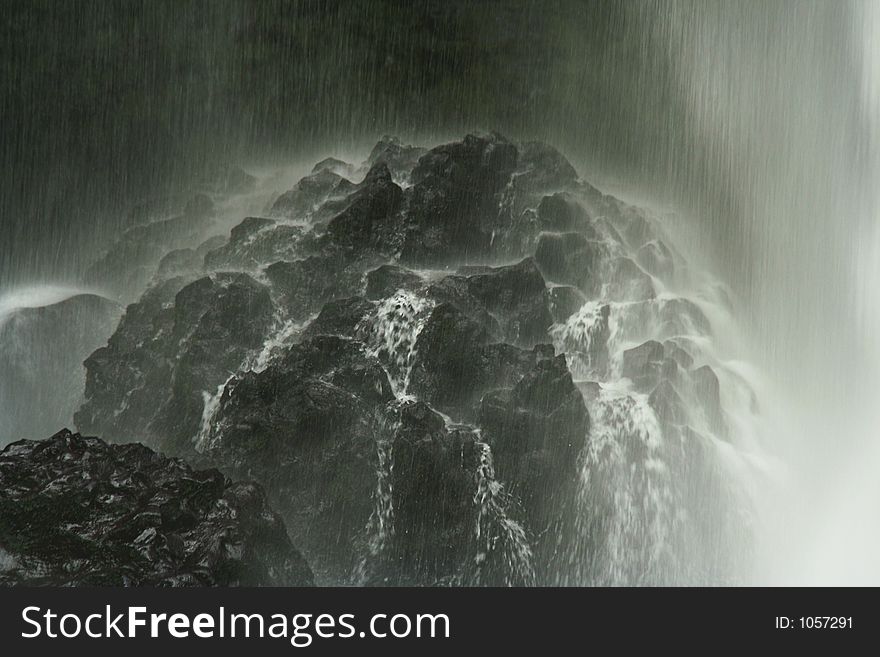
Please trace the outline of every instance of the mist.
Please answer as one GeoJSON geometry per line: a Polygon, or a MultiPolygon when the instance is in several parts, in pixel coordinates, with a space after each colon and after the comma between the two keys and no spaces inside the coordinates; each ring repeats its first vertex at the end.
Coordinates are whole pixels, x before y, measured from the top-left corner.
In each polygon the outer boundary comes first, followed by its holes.
{"type": "Polygon", "coordinates": [[[149,200],[182,209],[186,196],[224,165],[268,173],[249,205],[226,208],[230,227],[328,155],[360,162],[383,134],[432,147],[474,131],[499,131],[509,138],[551,142],[593,185],[659,215],[693,269],[719,280],[735,309],[714,322],[716,358],[751,379],[761,420],[736,442],[743,480],[757,511],[757,557],[740,574],[743,581],[760,584],[875,584],[879,582],[880,505],[880,308],[875,297],[880,278],[877,181],[880,170],[880,10],[871,2],[655,0],[636,2],[503,1],[469,2],[221,2],[5,2],[2,8],[2,182],[0,186],[0,326],[4,309],[48,305],[86,292],[107,299],[103,321],[114,323],[122,305],[137,297],[113,288],[113,281],[85,281],[88,266],[139,218],[131,209],[149,200]]]}

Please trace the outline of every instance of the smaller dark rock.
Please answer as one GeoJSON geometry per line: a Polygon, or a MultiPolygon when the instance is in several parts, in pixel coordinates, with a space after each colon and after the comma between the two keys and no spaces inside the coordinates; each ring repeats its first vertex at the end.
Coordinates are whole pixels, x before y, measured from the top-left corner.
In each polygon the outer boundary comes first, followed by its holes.
{"type": "Polygon", "coordinates": [[[382,253],[395,253],[402,238],[400,229],[395,223],[395,215],[400,205],[402,194],[401,188],[394,183],[387,165],[380,162],[371,168],[357,190],[348,198],[346,209],[331,219],[327,226],[327,233],[333,243],[346,248],[360,250],[370,246],[382,253]]]}
{"type": "Polygon", "coordinates": [[[544,230],[561,232],[588,228],[589,217],[585,209],[567,193],[557,193],[543,197],[537,209],[537,216],[544,230]]]}
{"type": "Polygon", "coordinates": [[[368,166],[372,167],[377,164],[381,163],[387,166],[395,178],[404,181],[408,179],[409,174],[416,165],[420,157],[427,151],[423,148],[404,144],[396,137],[384,136],[373,148],[367,160],[368,166]]]}
{"type": "Polygon", "coordinates": [[[304,336],[323,335],[334,335],[352,337],[356,337],[357,329],[374,310],[376,305],[362,297],[352,297],[331,301],[325,304],[316,319],[311,322],[304,332],[304,336]]]}
{"type": "Polygon", "coordinates": [[[589,296],[595,294],[601,286],[600,267],[603,260],[607,255],[607,247],[600,242],[590,240],[581,233],[571,232],[567,233],[542,233],[539,237],[535,255],[535,260],[546,278],[560,284],[573,285],[589,296]]]}
{"type": "Polygon", "coordinates": [[[668,381],[676,385],[680,383],[683,372],[675,358],[670,356],[662,344],[653,340],[644,343],[640,346],[624,351],[623,356],[622,375],[632,381],[636,389],[647,392],[651,391],[663,381],[668,381]]]}
{"type": "Polygon", "coordinates": [[[551,286],[548,291],[549,303],[550,312],[555,322],[563,322],[580,309],[586,301],[585,297],[576,287],[565,285],[551,286]]]}
{"type": "Polygon", "coordinates": [[[300,586],[313,584],[313,576],[306,562],[292,545],[280,517],[268,508],[262,489],[253,483],[232,483],[215,470],[194,471],[181,461],[167,458],[139,444],[113,445],[64,430],[47,440],[14,442],[0,452],[0,546],[8,561],[0,571],[0,585],[101,586],[300,586]]]}
{"type": "Polygon", "coordinates": [[[405,268],[393,265],[383,265],[367,273],[366,278],[366,298],[376,300],[389,297],[401,289],[412,291],[417,289],[423,285],[423,279],[417,274],[405,268]]]}

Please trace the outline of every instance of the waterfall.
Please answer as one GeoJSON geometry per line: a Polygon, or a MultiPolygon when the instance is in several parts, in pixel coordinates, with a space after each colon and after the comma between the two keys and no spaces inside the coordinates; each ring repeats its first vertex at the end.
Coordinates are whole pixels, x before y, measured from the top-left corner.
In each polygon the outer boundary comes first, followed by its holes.
{"type": "Polygon", "coordinates": [[[583,458],[578,504],[578,539],[588,546],[588,561],[575,576],[580,582],[606,586],[668,583],[675,564],[669,562],[675,558],[671,544],[680,517],[676,508],[669,468],[661,455],[663,437],[660,425],[645,396],[604,390],[591,406],[593,425],[588,446],[583,458]]]}
{"type": "MultiPolygon", "coordinates": [[[[194,449],[209,453],[222,439],[221,402],[245,371],[263,372],[298,339],[323,304],[360,298],[346,340],[359,340],[387,373],[396,404],[415,402],[417,342],[442,296],[431,297],[428,283],[534,257],[541,236],[551,236],[564,256],[565,285],[536,263],[554,301],[540,314],[510,291],[477,304],[490,346],[506,335],[513,348],[454,420],[475,446],[473,513],[477,568],[499,554],[513,582],[536,582],[538,540],[505,481],[502,444],[480,438],[479,412],[515,409],[507,397],[537,358],[533,342],[550,340],[565,360],[591,420],[577,463],[570,535],[559,548],[566,584],[880,584],[880,298],[880,1],[663,0],[541,3],[440,3],[396,8],[351,2],[328,14],[297,6],[280,21],[270,6],[233,0],[234,11],[208,12],[194,32],[192,10],[162,6],[109,13],[92,8],[0,8],[11,31],[9,130],[2,148],[8,171],[0,201],[0,443],[50,434],[72,421],[86,385],[84,360],[97,353],[91,377],[122,382],[101,418],[110,432],[119,418],[122,440],[149,438],[162,396],[180,380],[194,449]],[[270,291],[276,317],[222,365],[201,370],[217,344],[209,334],[193,357],[192,379],[162,379],[179,364],[169,341],[175,333],[176,290],[224,270],[245,273],[270,291]],[[483,126],[511,139],[552,142],[583,179],[563,189],[518,170],[476,208],[460,211],[487,181],[471,180],[449,151],[420,173],[447,176],[449,186],[420,190],[416,164],[427,149],[483,126]],[[385,131],[405,140],[388,145],[393,194],[354,198],[373,162],[359,157],[385,131]],[[324,255],[330,223],[347,212],[352,228],[389,241],[387,250],[358,262],[359,238],[324,255]],[[408,270],[404,289],[373,295],[359,276],[379,264],[408,270]],[[257,222],[228,260],[212,267],[207,254],[247,216],[257,222]],[[558,193],[583,207],[560,225],[538,215],[541,197],[558,193]],[[131,314],[133,327],[110,345],[124,304],[139,300],[146,288],[158,295],[131,314]],[[451,239],[455,257],[408,261],[402,254],[451,239]],[[302,264],[288,290],[270,282],[269,266],[302,264]],[[123,56],[141,33],[156,39],[144,60],[123,56]],[[210,210],[188,211],[193,194],[210,196],[210,210]],[[482,221],[490,251],[466,236],[482,221]],[[278,198],[295,191],[289,215],[272,209],[278,198]],[[330,157],[312,180],[314,156],[343,156],[356,166],[330,157]],[[527,336],[517,330],[521,316],[543,325],[527,336]],[[242,162],[237,182],[224,162],[242,162]],[[324,190],[331,169],[346,175],[324,190]],[[566,251],[573,235],[584,243],[581,251],[566,251]],[[448,212],[456,230],[440,230],[448,212]],[[498,406],[470,408],[487,398],[498,406]]],[[[357,524],[367,537],[357,579],[368,581],[367,560],[380,557],[394,535],[392,461],[396,427],[383,417],[364,481],[375,490],[357,524]]]]}
{"type": "Polygon", "coordinates": [[[680,245],[728,281],[740,300],[740,337],[750,360],[761,364],[768,380],[758,399],[767,418],[765,447],[784,465],[774,484],[759,494],[761,551],[753,580],[763,583],[877,583],[880,573],[874,556],[880,543],[875,472],[880,468],[880,420],[876,413],[880,368],[877,348],[880,323],[876,310],[880,236],[877,229],[878,110],[880,22],[876,3],[857,1],[832,3],[764,2],[717,3],[677,2],[655,8],[657,44],[670,60],[670,81],[675,89],[681,121],[673,154],[688,154],[668,177],[677,206],[694,211],[692,218],[679,226],[680,245]]]}
{"type": "Polygon", "coordinates": [[[221,399],[227,387],[237,375],[247,371],[261,372],[268,368],[293,338],[301,332],[308,322],[298,322],[286,317],[283,312],[278,311],[261,348],[247,355],[239,368],[213,391],[202,391],[203,409],[199,428],[194,439],[195,451],[202,452],[212,447],[221,437],[222,429],[215,420],[220,407],[221,399]]]}
{"type": "Polygon", "coordinates": [[[382,430],[380,437],[376,441],[376,484],[373,496],[373,509],[366,528],[366,548],[355,569],[353,580],[362,585],[368,583],[369,566],[371,562],[381,555],[394,531],[393,522],[392,456],[393,438],[397,428],[397,422],[390,422],[383,418],[381,422],[382,430]]]}
{"type": "Polygon", "coordinates": [[[370,354],[384,363],[396,397],[400,399],[406,398],[415,355],[417,339],[434,305],[433,302],[409,291],[399,290],[395,294],[381,302],[377,308],[375,316],[365,321],[359,332],[366,332],[370,354]]]}
{"type": "Polygon", "coordinates": [[[527,535],[521,524],[509,517],[507,510],[509,502],[506,498],[503,485],[496,479],[491,448],[488,444],[478,441],[479,461],[477,472],[477,486],[473,501],[478,508],[475,535],[479,547],[475,559],[476,570],[475,583],[479,584],[482,565],[491,554],[500,554],[504,565],[508,585],[534,585],[535,577],[532,561],[532,552],[527,535]]]}

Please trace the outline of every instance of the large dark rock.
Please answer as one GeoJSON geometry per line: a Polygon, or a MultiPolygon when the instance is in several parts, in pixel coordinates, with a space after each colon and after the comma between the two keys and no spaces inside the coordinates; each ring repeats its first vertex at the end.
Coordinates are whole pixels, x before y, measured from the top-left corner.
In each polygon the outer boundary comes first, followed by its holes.
{"type": "Polygon", "coordinates": [[[576,287],[590,297],[597,294],[602,285],[601,270],[602,264],[608,254],[608,248],[604,243],[591,239],[579,232],[557,233],[545,233],[540,234],[535,254],[535,259],[545,277],[552,282],[576,287]]]}
{"type": "Polygon", "coordinates": [[[516,146],[497,135],[482,137],[469,135],[462,141],[435,147],[422,156],[412,172],[412,186],[406,192],[405,207],[411,223],[399,257],[403,262],[430,265],[479,259],[487,255],[491,246],[493,229],[499,214],[499,193],[507,184],[516,167],[518,155],[516,146]]]}
{"type": "Polygon", "coordinates": [[[259,217],[248,217],[232,229],[227,243],[207,253],[204,258],[204,267],[210,270],[235,269],[254,270],[262,266],[284,260],[292,260],[301,254],[298,243],[304,232],[303,227],[278,224],[273,220],[259,217]]]}
{"type": "Polygon", "coordinates": [[[582,395],[575,386],[563,355],[554,356],[552,346],[537,347],[535,363],[512,388],[493,392],[484,397],[481,404],[479,422],[486,432],[487,440],[493,449],[497,474],[524,506],[533,531],[540,534],[543,530],[542,523],[551,523],[564,507],[561,495],[571,493],[571,487],[578,474],[578,457],[586,443],[590,425],[589,417],[582,395]]]}
{"type": "Polygon", "coordinates": [[[215,470],[195,471],[180,460],[167,458],[139,444],[113,445],[64,430],[44,441],[17,441],[0,452],[0,585],[105,586],[302,586],[314,583],[311,570],[293,545],[279,516],[268,508],[262,488],[252,483],[233,483],[215,470]]]}
{"type": "MultiPolygon", "coordinates": [[[[275,202],[267,218],[245,218],[223,242],[168,254],[151,289],[127,311],[115,335],[88,359],[87,400],[77,417],[81,426],[116,440],[139,439],[264,484],[323,584],[521,584],[557,582],[576,517],[590,524],[573,509],[591,424],[584,398],[601,408],[606,393],[598,383],[572,382],[572,377],[603,381],[612,373],[612,330],[637,321],[659,340],[623,354],[622,370],[676,437],[709,428],[693,421],[692,405],[717,416],[711,376],[695,369],[682,336],[708,331],[708,321],[691,302],[655,298],[652,275],[667,277],[669,255],[645,214],[581,182],[567,158],[543,143],[513,143],[496,134],[475,136],[426,150],[383,138],[362,166],[328,158],[275,202]],[[567,352],[559,356],[546,344],[553,339],[567,352]],[[201,254],[210,278],[196,266],[201,254]]],[[[614,333],[625,344],[633,337],[614,333]]]]}
{"type": "Polygon", "coordinates": [[[333,205],[343,203],[347,196],[357,188],[354,184],[328,168],[320,168],[319,170],[303,178],[290,190],[278,197],[271,208],[269,214],[273,217],[302,220],[314,220],[315,209],[326,204],[333,205]]]}
{"type": "Polygon", "coordinates": [[[528,346],[547,341],[547,331],[553,321],[549,308],[549,299],[544,279],[533,258],[528,258],[512,266],[484,269],[467,277],[466,285],[469,293],[483,304],[487,310],[498,317],[506,340],[513,343],[528,346]]]}
{"type": "Polygon", "coordinates": [[[334,244],[353,250],[359,250],[371,247],[382,253],[392,253],[398,250],[402,237],[402,232],[399,227],[399,220],[396,214],[399,208],[402,196],[402,189],[393,182],[390,171],[384,163],[380,162],[372,167],[359,187],[348,199],[346,208],[330,220],[327,226],[327,234],[334,244]]]}
{"type": "Polygon", "coordinates": [[[373,493],[377,484],[377,438],[382,433],[382,407],[393,398],[387,375],[376,360],[368,356],[362,343],[334,336],[317,336],[292,347],[284,357],[260,373],[246,372],[229,381],[222,395],[210,436],[206,442],[207,456],[237,476],[256,479],[266,486],[299,543],[323,582],[353,582],[368,538],[366,530],[373,508],[373,493]]]}
{"type": "Polygon", "coordinates": [[[105,346],[94,352],[86,361],[85,402],[75,416],[78,428],[89,433],[99,433],[113,440],[141,440],[174,454],[186,454],[191,448],[201,422],[205,394],[211,394],[241,366],[246,357],[262,347],[274,310],[268,289],[245,274],[219,274],[189,283],[173,279],[152,290],[137,303],[129,306],[116,331],[105,346]]]}

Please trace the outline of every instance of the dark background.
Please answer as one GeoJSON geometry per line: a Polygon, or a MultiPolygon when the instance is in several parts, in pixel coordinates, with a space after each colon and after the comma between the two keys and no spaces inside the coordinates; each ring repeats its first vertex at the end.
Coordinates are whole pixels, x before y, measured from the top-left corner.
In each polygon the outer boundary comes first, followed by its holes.
{"type": "Polygon", "coordinates": [[[643,147],[669,128],[671,100],[661,79],[666,65],[650,47],[653,3],[584,2],[561,0],[364,0],[359,2],[202,0],[100,1],[7,0],[0,5],[0,92],[2,173],[0,180],[0,287],[37,278],[57,279],[77,274],[87,258],[125,224],[126,210],[141,198],[182,187],[207,167],[222,163],[260,163],[319,157],[336,148],[364,148],[385,132],[412,139],[450,138],[471,130],[499,130],[513,137],[548,139],[575,159],[592,162],[604,171],[647,167],[652,154],[643,147]]]}

